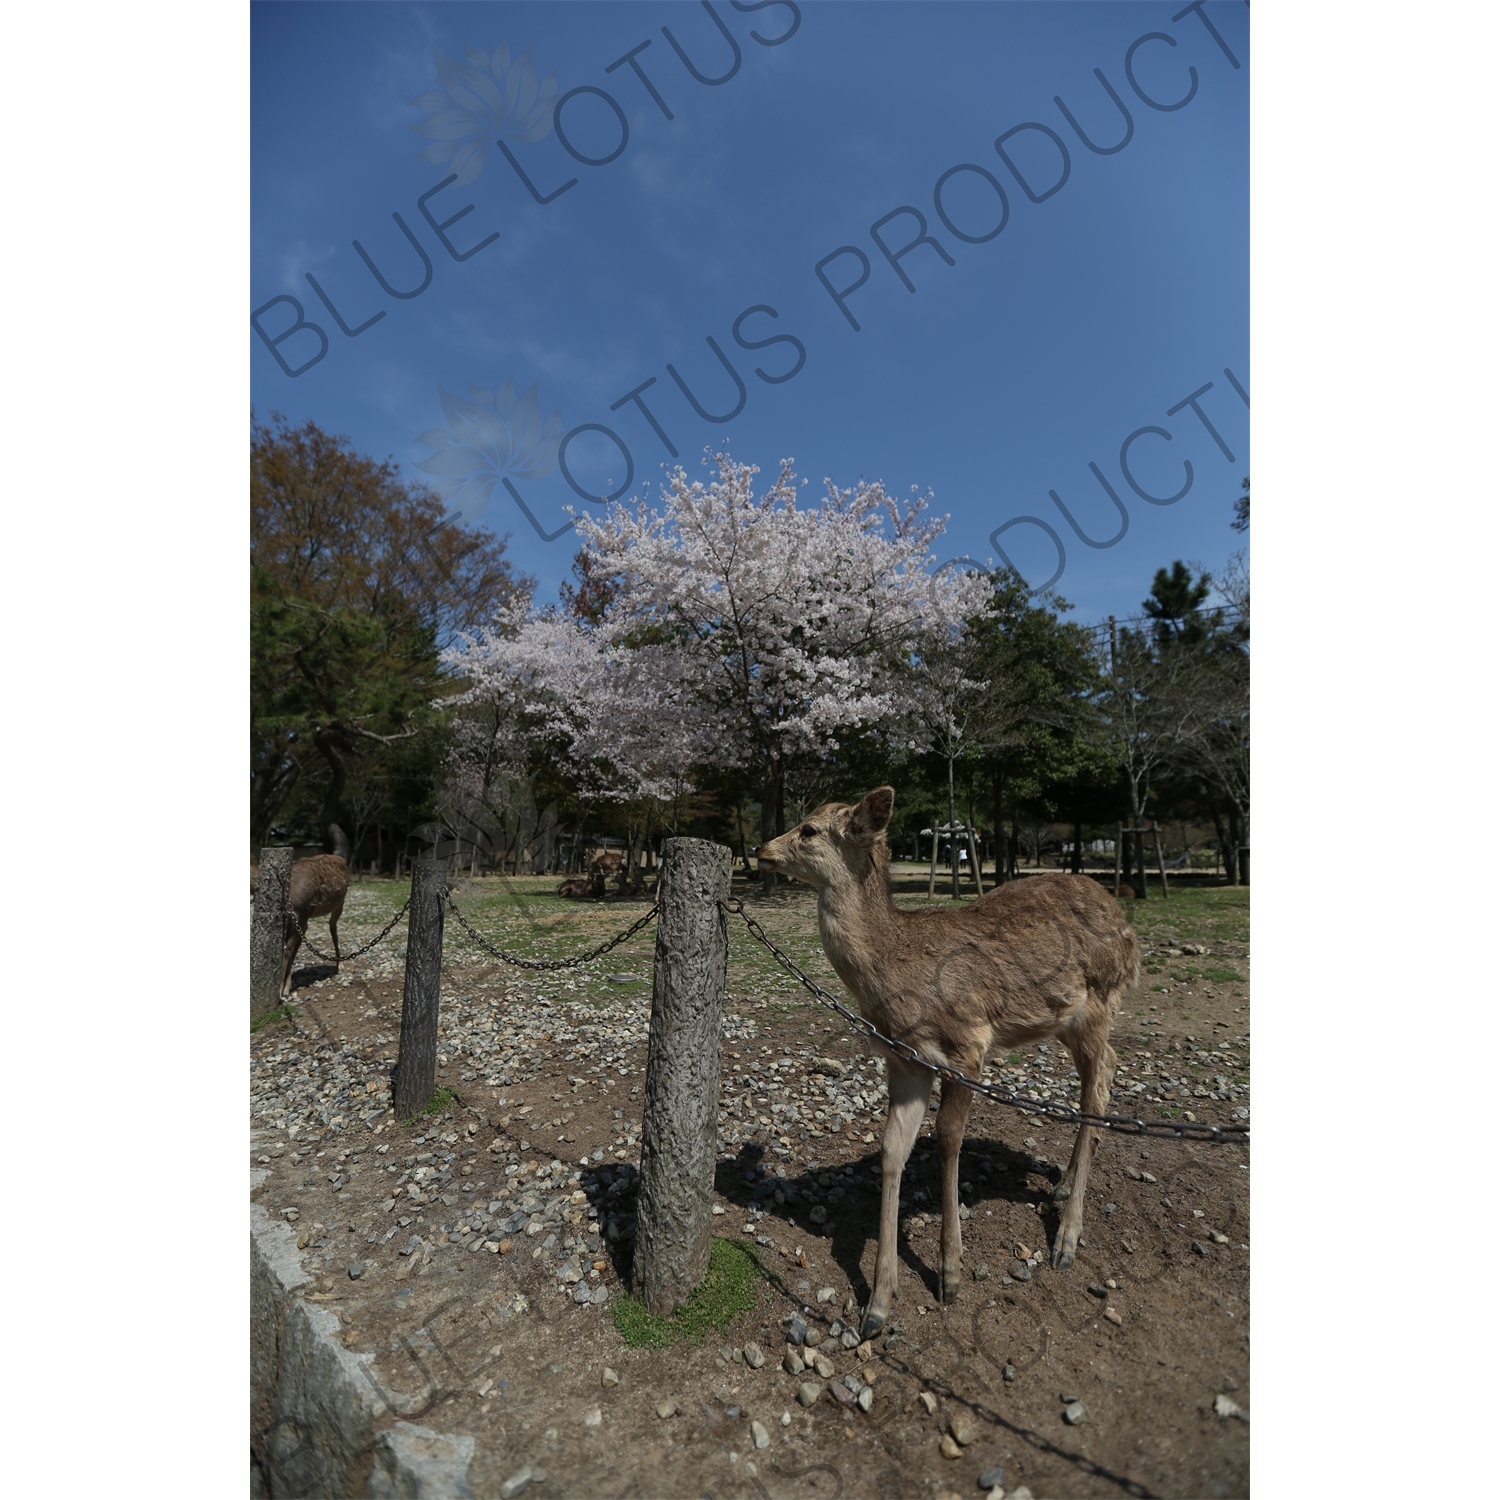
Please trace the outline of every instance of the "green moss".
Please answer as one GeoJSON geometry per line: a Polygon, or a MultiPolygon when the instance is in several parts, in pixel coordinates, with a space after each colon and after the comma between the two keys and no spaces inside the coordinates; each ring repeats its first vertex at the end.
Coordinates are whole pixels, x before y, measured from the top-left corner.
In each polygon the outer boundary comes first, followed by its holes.
{"type": "Polygon", "coordinates": [[[763,1273],[753,1248],[745,1242],[716,1238],[712,1242],[708,1270],[702,1283],[670,1318],[659,1318],[650,1314],[641,1300],[629,1294],[616,1299],[613,1305],[614,1322],[624,1342],[631,1347],[666,1348],[688,1340],[699,1343],[711,1329],[722,1333],[737,1314],[752,1310],[755,1304],[755,1281],[763,1273]]]}
{"type": "Polygon", "coordinates": [[[1203,970],[1203,977],[1211,981],[1224,983],[1243,982],[1243,976],[1233,968],[1223,965],[1203,970]]]}
{"type": "Polygon", "coordinates": [[[295,1013],[295,1006],[283,1004],[276,1007],[251,1021],[251,1034],[257,1033],[269,1025],[281,1021],[290,1021],[295,1013]]]}
{"type": "Polygon", "coordinates": [[[428,1103],[416,1116],[401,1123],[405,1126],[409,1126],[426,1117],[446,1112],[461,1106],[463,1101],[455,1090],[445,1087],[439,1087],[434,1092],[428,1103]]]}

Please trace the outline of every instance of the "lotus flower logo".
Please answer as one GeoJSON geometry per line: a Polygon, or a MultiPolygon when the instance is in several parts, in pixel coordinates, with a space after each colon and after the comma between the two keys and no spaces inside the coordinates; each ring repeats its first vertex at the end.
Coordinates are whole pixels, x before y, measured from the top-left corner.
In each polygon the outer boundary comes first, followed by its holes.
{"type": "Polygon", "coordinates": [[[481,171],[491,142],[499,135],[520,142],[535,142],[552,131],[550,103],[558,88],[555,71],[539,84],[529,47],[513,60],[505,42],[491,56],[480,49],[464,46],[465,63],[449,59],[434,49],[434,59],[445,92],[433,91],[419,95],[411,104],[430,111],[429,118],[411,127],[415,132],[431,138],[433,143],[418,154],[421,160],[448,165],[460,185],[473,181],[481,171]]]}
{"type": "Polygon", "coordinates": [[[562,431],[562,410],[558,407],[543,422],[538,394],[539,382],[534,384],[517,400],[511,379],[496,394],[470,383],[467,401],[438,388],[449,429],[430,429],[416,440],[435,452],[415,466],[433,476],[434,485],[446,500],[473,516],[482,511],[497,483],[507,474],[526,481],[544,478],[556,468],[562,431]]]}

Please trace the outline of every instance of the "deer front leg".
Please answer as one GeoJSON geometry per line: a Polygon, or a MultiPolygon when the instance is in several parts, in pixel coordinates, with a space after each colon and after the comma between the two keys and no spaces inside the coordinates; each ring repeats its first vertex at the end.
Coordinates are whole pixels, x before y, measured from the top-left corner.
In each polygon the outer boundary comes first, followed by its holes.
{"type": "Polygon", "coordinates": [[[329,923],[334,953],[335,969],[337,973],[341,964],[338,934],[338,921],[341,911],[341,906],[330,914],[329,923]]]}
{"type": "Polygon", "coordinates": [[[897,1244],[900,1184],[902,1173],[926,1112],[931,1090],[932,1074],[927,1070],[887,1055],[889,1106],[882,1147],[882,1197],[875,1286],[863,1324],[863,1337],[872,1338],[884,1329],[897,1293],[897,1244]]]}
{"type": "Polygon", "coordinates": [[[937,1131],[943,1182],[942,1252],[939,1292],[940,1301],[946,1303],[955,1301],[959,1292],[962,1245],[958,1196],[960,1152],[973,1095],[972,1090],[944,1079],[937,1123],[937,1131]]]}
{"type": "MultiPolygon", "coordinates": [[[[1052,1263],[1055,1270],[1067,1270],[1073,1263],[1084,1214],[1084,1201],[1090,1164],[1099,1136],[1098,1126],[1081,1126],[1078,1132],[1069,1165],[1052,1196],[1064,1206],[1053,1250],[1052,1263]]],[[[1106,1041],[1094,1040],[1092,1045],[1081,1041],[1073,1053],[1080,1076],[1082,1109],[1087,1113],[1102,1114],[1107,1108],[1118,1057],[1106,1041]]]]}

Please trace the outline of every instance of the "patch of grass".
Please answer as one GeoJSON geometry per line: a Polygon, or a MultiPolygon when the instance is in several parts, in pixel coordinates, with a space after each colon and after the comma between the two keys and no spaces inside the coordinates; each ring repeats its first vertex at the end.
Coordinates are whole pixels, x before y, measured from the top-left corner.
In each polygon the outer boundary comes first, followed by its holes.
{"type": "Polygon", "coordinates": [[[703,1282],[669,1319],[652,1316],[641,1300],[628,1294],[615,1299],[612,1310],[616,1327],[627,1346],[662,1349],[688,1340],[699,1343],[712,1330],[722,1333],[738,1313],[752,1310],[755,1304],[755,1282],[762,1273],[755,1251],[745,1242],[716,1238],[712,1242],[708,1269],[703,1282]]]}
{"type": "Polygon", "coordinates": [[[426,1117],[446,1112],[461,1106],[462,1101],[457,1091],[446,1087],[439,1087],[434,1092],[426,1106],[415,1116],[403,1122],[403,1126],[409,1126],[426,1117]]]}
{"type": "Polygon", "coordinates": [[[1203,977],[1211,981],[1226,983],[1237,982],[1243,983],[1243,976],[1236,970],[1227,966],[1221,965],[1203,970],[1203,977]]]}
{"type": "Polygon", "coordinates": [[[250,1027],[252,1034],[257,1033],[271,1024],[282,1021],[289,1021],[294,1017],[296,1008],[288,1003],[276,1007],[251,1021],[250,1027]]]}

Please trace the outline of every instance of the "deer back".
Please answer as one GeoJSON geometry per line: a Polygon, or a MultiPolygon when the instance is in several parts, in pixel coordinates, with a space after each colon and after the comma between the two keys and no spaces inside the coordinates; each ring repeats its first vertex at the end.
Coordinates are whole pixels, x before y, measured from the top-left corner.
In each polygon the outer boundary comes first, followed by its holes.
{"type": "Polygon", "coordinates": [[[343,858],[337,855],[320,855],[297,861],[293,864],[289,896],[289,907],[303,917],[327,915],[341,909],[346,896],[349,882],[349,870],[343,858]]]}

